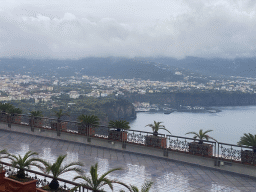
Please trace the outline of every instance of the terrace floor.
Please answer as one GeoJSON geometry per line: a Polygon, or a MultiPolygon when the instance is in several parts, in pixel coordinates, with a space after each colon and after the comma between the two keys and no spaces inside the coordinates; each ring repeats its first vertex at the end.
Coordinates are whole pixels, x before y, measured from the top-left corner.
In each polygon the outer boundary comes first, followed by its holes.
{"type": "MultiPolygon", "coordinates": [[[[85,173],[88,173],[91,165],[94,165],[97,161],[99,164],[99,169],[100,175],[112,168],[121,167],[124,169],[113,173],[109,177],[117,179],[128,184],[135,185],[139,187],[143,184],[145,180],[150,180],[154,182],[151,192],[194,191],[198,192],[203,191],[251,191],[249,192],[256,191],[256,179],[249,178],[247,177],[215,170],[168,160],[147,156],[101,148],[71,142],[52,139],[5,131],[0,130],[0,149],[7,149],[10,153],[17,154],[24,154],[29,150],[38,152],[41,158],[47,159],[50,162],[55,160],[60,155],[67,154],[67,162],[76,161],[84,162],[84,167],[85,173]]],[[[76,174],[69,173],[61,177],[71,181],[76,174]]],[[[115,185],[114,191],[119,191],[120,187],[115,185]]],[[[107,191],[112,191],[107,188],[104,189],[107,191]]]]}

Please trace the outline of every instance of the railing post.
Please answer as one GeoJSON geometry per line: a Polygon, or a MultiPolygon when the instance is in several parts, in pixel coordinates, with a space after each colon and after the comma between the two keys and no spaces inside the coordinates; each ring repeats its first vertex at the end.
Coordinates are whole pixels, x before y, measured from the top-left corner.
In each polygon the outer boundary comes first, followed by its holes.
{"type": "Polygon", "coordinates": [[[8,127],[11,128],[11,116],[8,112],[7,114],[7,119],[8,127]]]}
{"type": "Polygon", "coordinates": [[[87,142],[91,142],[91,138],[90,133],[91,135],[90,130],[90,126],[86,126],[87,142]]]}
{"type": "Polygon", "coordinates": [[[60,136],[61,134],[61,123],[58,119],[57,121],[57,136],[60,136]]]}
{"type": "Polygon", "coordinates": [[[231,146],[231,163],[232,161],[232,151],[233,149],[231,144],[231,146]]]}
{"type": "Polygon", "coordinates": [[[34,132],[34,116],[31,116],[30,121],[30,123],[31,131],[34,132]]]}
{"type": "Polygon", "coordinates": [[[123,149],[126,149],[126,139],[127,139],[128,132],[127,135],[125,134],[125,129],[122,129],[121,132],[122,135],[121,138],[122,138],[122,147],[123,149]],[[124,137],[126,137],[124,138],[124,137]],[[125,139],[126,138],[126,139],[125,139]]]}
{"type": "Polygon", "coordinates": [[[166,139],[165,138],[166,143],[165,147],[163,151],[163,156],[168,157],[168,153],[167,144],[167,136],[164,135],[164,136],[166,139]]]}

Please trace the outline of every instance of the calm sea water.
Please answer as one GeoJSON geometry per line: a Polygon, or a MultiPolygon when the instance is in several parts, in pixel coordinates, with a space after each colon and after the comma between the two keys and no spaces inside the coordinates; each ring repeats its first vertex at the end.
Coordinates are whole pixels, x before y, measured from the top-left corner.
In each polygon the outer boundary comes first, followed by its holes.
{"type": "MultiPolygon", "coordinates": [[[[151,132],[153,130],[149,127],[145,127],[145,125],[153,123],[154,120],[163,122],[162,124],[173,134],[171,135],[192,137],[192,135],[184,135],[188,132],[193,131],[197,132],[201,129],[206,130],[210,129],[214,130],[208,134],[220,142],[236,144],[244,133],[249,133],[256,134],[256,106],[239,106],[237,107],[217,107],[223,111],[216,113],[200,113],[178,112],[174,112],[168,115],[161,113],[142,113],[137,113],[137,119],[130,122],[131,129],[151,132]]],[[[169,133],[161,129],[159,132],[160,133],[168,134],[169,133]]]]}

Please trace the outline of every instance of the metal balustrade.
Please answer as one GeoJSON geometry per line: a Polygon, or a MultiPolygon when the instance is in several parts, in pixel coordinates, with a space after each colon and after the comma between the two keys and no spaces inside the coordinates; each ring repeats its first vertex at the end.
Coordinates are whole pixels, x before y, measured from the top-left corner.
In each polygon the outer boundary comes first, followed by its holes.
{"type": "Polygon", "coordinates": [[[217,149],[216,151],[217,145],[218,144],[214,141],[212,141],[202,140],[204,144],[199,144],[200,139],[188,138],[190,137],[185,137],[170,135],[166,135],[167,139],[167,149],[169,150],[183,152],[195,155],[201,155],[207,157],[214,157],[218,156],[216,155],[217,149]]]}
{"type": "Polygon", "coordinates": [[[11,127],[11,124],[15,124],[27,126],[30,126],[32,132],[35,128],[46,129],[56,131],[58,136],[60,136],[62,132],[73,134],[84,135],[88,137],[88,142],[92,138],[106,139],[112,141],[121,142],[123,147],[126,148],[126,144],[134,144],[144,146],[157,148],[162,149],[165,151],[174,151],[186,153],[201,156],[215,158],[219,161],[224,161],[237,163],[241,163],[251,165],[256,165],[256,151],[251,147],[240,146],[236,145],[212,141],[203,140],[203,145],[198,143],[201,140],[187,137],[177,136],[172,135],[158,134],[157,137],[152,132],[148,132],[135,130],[121,130],[117,131],[117,129],[111,128],[105,126],[91,127],[86,127],[79,122],[75,121],[71,121],[61,120],[59,123],[56,118],[38,117],[32,117],[28,115],[7,114],[2,112],[0,115],[0,122],[8,123],[8,127],[11,127]]]}
{"type": "MultiPolygon", "coordinates": [[[[40,188],[49,184],[53,178],[53,176],[49,175],[36,171],[28,169],[24,169],[25,171],[26,177],[37,180],[36,187],[39,188],[40,188]]],[[[83,186],[82,187],[80,183],[78,183],[70,181],[60,178],[56,179],[59,181],[60,186],[59,188],[63,189],[68,191],[74,189],[72,188],[78,187],[72,191],[77,192],[91,192],[93,191],[91,188],[83,186]]],[[[0,163],[5,171],[6,171],[5,174],[6,177],[17,174],[18,168],[16,167],[11,167],[13,166],[9,163],[4,162],[0,161],[0,163]]]]}

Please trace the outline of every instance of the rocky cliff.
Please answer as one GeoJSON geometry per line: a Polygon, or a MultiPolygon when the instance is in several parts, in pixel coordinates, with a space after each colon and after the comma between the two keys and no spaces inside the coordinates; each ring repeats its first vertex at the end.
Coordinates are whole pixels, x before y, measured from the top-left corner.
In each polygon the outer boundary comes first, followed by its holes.
{"type": "Polygon", "coordinates": [[[116,99],[118,100],[113,100],[104,104],[102,107],[102,111],[107,114],[107,119],[108,121],[112,120],[116,120],[121,119],[127,120],[131,119],[136,118],[136,115],[134,107],[129,101],[122,99],[116,99]]]}

